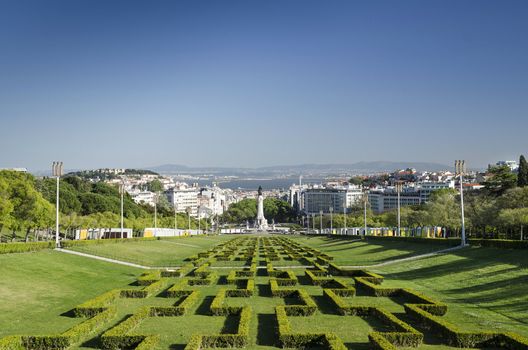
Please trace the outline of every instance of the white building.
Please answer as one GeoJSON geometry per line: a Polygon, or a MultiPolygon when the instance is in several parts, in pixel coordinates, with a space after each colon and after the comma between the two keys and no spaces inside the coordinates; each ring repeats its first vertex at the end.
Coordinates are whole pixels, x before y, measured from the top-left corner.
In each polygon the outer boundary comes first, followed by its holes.
{"type": "Polygon", "coordinates": [[[506,161],[502,160],[504,161],[499,161],[495,164],[498,166],[508,166],[512,172],[514,172],[518,170],[519,166],[517,162],[512,160],[506,161]]]}
{"type": "Polygon", "coordinates": [[[190,187],[180,184],[164,192],[170,204],[175,207],[177,212],[183,212],[187,213],[189,210],[191,216],[196,217],[198,212],[198,208],[199,202],[198,197],[200,192],[198,188],[194,187],[190,187]]]}

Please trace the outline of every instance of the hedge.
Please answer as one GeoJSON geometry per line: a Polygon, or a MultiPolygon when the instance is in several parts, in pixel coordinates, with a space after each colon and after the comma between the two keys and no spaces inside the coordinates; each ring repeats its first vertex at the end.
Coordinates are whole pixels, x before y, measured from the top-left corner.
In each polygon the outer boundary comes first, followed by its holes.
{"type": "Polygon", "coordinates": [[[150,316],[150,307],[143,307],[137,312],[106,332],[101,337],[101,343],[103,348],[108,349],[116,349],[129,348],[140,344],[148,336],[144,335],[127,335],[127,333],[139,325],[142,321],[150,316]]]}
{"type": "Polygon", "coordinates": [[[478,348],[483,347],[502,347],[507,349],[524,350],[528,350],[528,339],[516,334],[510,333],[478,332],[465,332],[448,322],[421,309],[420,305],[406,304],[404,306],[407,314],[416,320],[424,327],[438,334],[448,345],[458,347],[478,348]]]}
{"type": "Polygon", "coordinates": [[[81,304],[77,306],[72,310],[75,317],[92,317],[106,310],[106,306],[111,303],[120,296],[120,290],[115,289],[100,295],[81,304]]]}
{"type": "Polygon", "coordinates": [[[185,315],[190,308],[198,299],[200,294],[199,291],[182,291],[180,298],[173,306],[169,307],[150,307],[150,317],[163,316],[178,316],[185,315]]]}
{"type": "Polygon", "coordinates": [[[23,346],[27,349],[37,349],[41,350],[62,349],[67,348],[78,343],[92,333],[115,317],[116,313],[116,308],[108,308],[108,309],[74,326],[61,334],[55,335],[29,336],[22,336],[21,338],[23,346]]]}
{"type": "Polygon", "coordinates": [[[431,244],[451,246],[455,246],[460,245],[460,238],[435,238],[413,237],[409,237],[387,236],[365,236],[365,240],[367,241],[371,240],[384,241],[410,242],[419,243],[431,244]]]}
{"type": "Polygon", "coordinates": [[[196,334],[192,336],[185,348],[185,350],[199,350],[203,348],[215,348],[219,347],[226,348],[242,348],[247,346],[249,341],[249,331],[252,312],[250,307],[237,308],[239,309],[234,314],[240,315],[236,333],[232,334],[216,334],[208,335],[196,334]]]}
{"type": "Polygon", "coordinates": [[[278,306],[275,308],[276,312],[276,316],[278,327],[279,338],[284,348],[302,348],[313,345],[321,347],[331,350],[346,350],[347,348],[341,340],[332,333],[308,333],[304,334],[298,333],[292,333],[291,327],[288,318],[287,312],[284,306],[278,306]]]}
{"type": "Polygon", "coordinates": [[[167,279],[161,279],[147,286],[142,289],[124,289],[120,291],[120,298],[146,298],[161,290],[165,287],[167,283],[167,279]]]}
{"type": "Polygon", "coordinates": [[[493,239],[468,239],[468,244],[476,246],[489,247],[505,249],[523,249],[528,248],[528,240],[521,241],[517,240],[493,239]]]}
{"type": "Polygon", "coordinates": [[[22,337],[20,336],[7,336],[3,338],[0,338],[0,350],[25,350],[27,349],[23,346],[22,337]]]}
{"type": "Polygon", "coordinates": [[[161,279],[161,272],[158,270],[153,270],[155,271],[151,271],[143,273],[142,275],[138,277],[137,282],[138,285],[147,286],[161,279]]]}
{"type": "Polygon", "coordinates": [[[48,242],[26,242],[0,243],[0,254],[19,253],[31,252],[55,248],[55,241],[50,241],[48,242]]]}
{"type": "Polygon", "coordinates": [[[64,248],[79,246],[90,245],[106,244],[113,243],[129,243],[145,241],[150,241],[159,240],[159,237],[136,237],[134,238],[128,238],[104,239],[82,240],[65,240],[61,241],[61,246],[64,248]]]}

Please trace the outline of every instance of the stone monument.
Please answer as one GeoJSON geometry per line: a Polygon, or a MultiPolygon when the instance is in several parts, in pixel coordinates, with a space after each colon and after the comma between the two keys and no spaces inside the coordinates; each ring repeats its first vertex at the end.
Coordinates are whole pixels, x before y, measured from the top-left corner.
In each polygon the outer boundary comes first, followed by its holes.
{"type": "Polygon", "coordinates": [[[268,225],[267,220],[264,215],[264,211],[263,204],[264,200],[262,192],[262,188],[260,185],[258,190],[257,205],[257,216],[255,226],[258,230],[266,230],[268,229],[268,225]]]}

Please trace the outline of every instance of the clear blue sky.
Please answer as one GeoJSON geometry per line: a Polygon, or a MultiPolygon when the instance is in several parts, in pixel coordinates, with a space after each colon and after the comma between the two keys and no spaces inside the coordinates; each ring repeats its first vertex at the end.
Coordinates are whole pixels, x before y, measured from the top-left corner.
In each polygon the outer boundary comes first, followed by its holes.
{"type": "Polygon", "coordinates": [[[470,166],[483,166],[499,159],[517,159],[520,153],[528,153],[528,1],[297,1],[279,0],[209,1],[13,0],[0,3],[0,167],[21,166],[35,170],[49,168],[51,160],[64,160],[67,168],[140,167],[170,163],[219,166],[258,166],[307,163],[350,163],[363,160],[430,161],[451,164],[455,158],[467,159],[470,166]]]}

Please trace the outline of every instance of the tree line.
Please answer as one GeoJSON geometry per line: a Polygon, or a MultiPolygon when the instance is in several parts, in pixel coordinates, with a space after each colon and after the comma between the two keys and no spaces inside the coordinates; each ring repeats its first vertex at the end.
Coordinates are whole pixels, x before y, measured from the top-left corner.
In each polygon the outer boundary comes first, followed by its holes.
{"type": "MultiPolygon", "coordinates": [[[[56,179],[48,178],[37,179],[30,174],[14,171],[2,170],[0,174],[0,239],[7,240],[25,240],[50,238],[54,233],[56,204],[56,179]]],[[[60,231],[63,236],[71,237],[75,229],[82,228],[101,228],[120,227],[120,196],[118,187],[101,182],[91,182],[75,175],[68,175],[60,179],[59,209],[61,214],[60,221],[60,231]]],[[[136,232],[154,226],[154,208],[149,205],[135,203],[129,194],[124,193],[124,227],[131,228],[136,232]]],[[[158,227],[174,227],[174,211],[164,196],[160,196],[160,201],[158,205],[158,227]]],[[[189,220],[185,213],[177,213],[178,228],[188,228],[189,220]]],[[[198,220],[191,218],[191,228],[198,228],[198,220]]],[[[202,228],[208,224],[202,219],[202,228]]]]}

